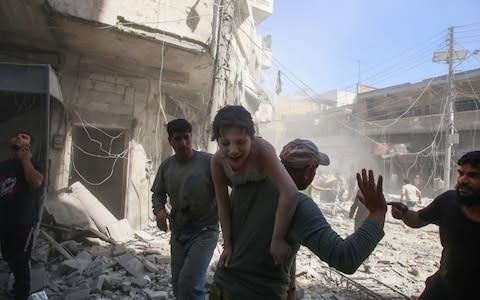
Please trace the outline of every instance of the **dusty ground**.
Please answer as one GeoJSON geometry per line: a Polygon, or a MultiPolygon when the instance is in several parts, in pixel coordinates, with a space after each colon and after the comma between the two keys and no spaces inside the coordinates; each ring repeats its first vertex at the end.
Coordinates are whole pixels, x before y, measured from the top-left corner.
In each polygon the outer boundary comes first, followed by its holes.
{"type": "MultiPolygon", "coordinates": [[[[50,299],[152,299],[152,293],[158,292],[163,293],[159,299],[174,299],[170,282],[168,233],[161,233],[153,226],[145,231],[151,235],[152,240],[146,241],[137,238],[121,246],[114,246],[96,239],[90,240],[101,245],[92,245],[75,237],[51,234],[84,266],[78,266],[69,262],[45,240],[39,239],[33,258],[33,266],[43,268],[43,279],[47,282],[44,290],[50,299]],[[143,270],[140,276],[128,271],[129,267],[119,263],[120,258],[133,260],[129,263],[143,270]],[[79,298],[71,297],[80,294],[79,298]],[[82,293],[89,296],[82,297],[82,293]]],[[[347,276],[373,290],[390,291],[384,299],[403,299],[419,295],[423,289],[425,279],[437,269],[441,251],[438,234],[437,226],[429,226],[419,229],[411,229],[391,217],[389,210],[385,227],[385,236],[368,260],[355,274],[347,276]]],[[[303,299],[367,299],[367,294],[340,275],[329,268],[307,249],[302,247],[297,255],[297,285],[303,292],[303,299]]],[[[341,236],[346,237],[353,231],[353,220],[348,219],[349,202],[344,202],[337,206],[334,216],[330,206],[319,205],[332,226],[341,236]]],[[[0,299],[6,298],[1,293],[5,290],[8,277],[6,265],[0,262],[0,299]]],[[[212,267],[220,253],[219,246],[212,261],[212,267]]],[[[210,269],[209,281],[214,273],[210,269]]]]}
{"type": "MultiPolygon", "coordinates": [[[[414,297],[419,295],[423,289],[425,279],[437,270],[442,248],[439,241],[438,226],[431,225],[418,229],[411,229],[398,220],[392,218],[389,209],[384,230],[385,236],[364,265],[355,274],[347,276],[352,279],[364,277],[373,278],[409,297],[414,297]]],[[[317,258],[307,249],[301,248],[297,260],[298,267],[297,274],[299,285],[304,288],[307,299],[330,299],[324,295],[332,292],[337,293],[337,286],[343,286],[338,281],[339,276],[332,276],[337,282],[329,281],[325,275],[329,272],[327,266],[317,258]],[[314,269],[314,276],[308,274],[310,269],[314,269]],[[298,276],[303,271],[304,275],[298,276]]],[[[353,232],[353,220],[348,219],[348,214],[350,203],[344,202],[339,206],[335,215],[331,215],[329,207],[320,206],[330,224],[344,238],[353,232]]],[[[365,297],[354,293],[359,290],[352,289],[353,293],[344,293],[344,299],[361,299],[365,297]]],[[[426,199],[422,202],[426,206],[432,199],[426,199]]],[[[375,283],[368,285],[375,288],[375,283]]],[[[422,207],[415,207],[416,211],[422,207]]]]}

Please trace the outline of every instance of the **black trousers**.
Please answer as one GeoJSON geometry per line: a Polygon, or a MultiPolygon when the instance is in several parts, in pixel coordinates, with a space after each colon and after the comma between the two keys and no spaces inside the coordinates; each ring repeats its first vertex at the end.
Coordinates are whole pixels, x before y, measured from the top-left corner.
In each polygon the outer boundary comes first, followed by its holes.
{"type": "Polygon", "coordinates": [[[34,228],[34,225],[0,225],[0,245],[3,258],[7,263],[15,279],[13,289],[16,300],[26,300],[30,294],[30,258],[31,254],[34,228]]]}

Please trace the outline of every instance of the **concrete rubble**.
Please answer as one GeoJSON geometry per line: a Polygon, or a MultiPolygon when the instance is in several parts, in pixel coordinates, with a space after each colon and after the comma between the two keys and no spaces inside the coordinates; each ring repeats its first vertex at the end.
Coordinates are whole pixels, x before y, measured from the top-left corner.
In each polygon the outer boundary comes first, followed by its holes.
{"type": "MultiPolygon", "coordinates": [[[[398,220],[392,218],[388,209],[384,230],[385,236],[364,264],[352,275],[344,276],[363,284],[362,280],[367,277],[376,283],[364,286],[374,291],[380,286],[393,289],[391,294],[383,299],[414,299],[423,291],[425,279],[438,269],[442,249],[439,239],[438,228],[432,224],[420,229],[411,229],[398,220]]],[[[342,284],[344,280],[332,272],[328,265],[322,262],[307,248],[301,247],[297,257],[297,286],[303,293],[303,299],[365,299],[365,294],[359,293],[360,289],[342,284]]],[[[335,210],[335,214],[331,213],[330,208],[317,202],[331,226],[341,237],[346,237],[353,232],[354,222],[348,218],[351,202],[345,201],[339,203],[335,210]]],[[[425,199],[422,205],[426,205],[433,199],[425,199]]],[[[421,208],[417,206],[413,209],[417,210],[421,208]]],[[[385,196],[390,199],[391,194],[385,196]]]]}
{"type": "MultiPolygon", "coordinates": [[[[32,286],[35,291],[44,291],[50,299],[173,299],[170,270],[169,243],[170,234],[160,232],[152,221],[150,226],[142,231],[135,231],[126,242],[107,242],[100,238],[93,238],[91,231],[81,231],[77,234],[72,230],[73,239],[65,239],[63,225],[49,226],[42,226],[42,230],[48,235],[39,235],[32,257],[32,286]],[[49,236],[52,240],[44,237],[49,236]]],[[[431,226],[416,230],[410,229],[391,217],[388,211],[385,227],[386,236],[364,265],[354,274],[345,277],[355,280],[359,278],[368,278],[375,280],[405,296],[403,299],[419,295],[423,288],[425,279],[437,269],[441,251],[436,228],[431,226]]],[[[322,262],[306,248],[301,247],[297,259],[297,287],[299,291],[299,299],[362,299],[358,291],[351,287],[342,286],[341,278],[333,276],[328,266],[322,262]]],[[[353,229],[353,221],[347,218],[350,203],[344,202],[339,204],[334,215],[329,212],[328,207],[323,209],[326,217],[332,226],[341,236],[346,237],[353,229]]],[[[0,259],[0,300],[7,289],[10,278],[6,264],[0,259]]],[[[214,267],[221,251],[218,247],[212,260],[208,278],[209,284],[212,280],[214,267]]]]}
{"type": "MultiPolygon", "coordinates": [[[[32,255],[32,290],[37,291],[41,290],[45,291],[49,299],[66,299],[70,300],[89,299],[172,299],[173,295],[170,278],[168,234],[162,234],[152,227],[150,230],[152,239],[162,240],[161,247],[151,248],[147,242],[134,238],[122,244],[112,244],[98,240],[98,245],[93,245],[89,242],[80,240],[55,241],[69,253],[72,245],[77,249],[76,254],[71,253],[72,258],[68,259],[54,247],[50,241],[39,235],[35,249],[32,255]]],[[[5,263],[0,261],[0,289],[5,293],[9,279],[8,269],[5,263]]],[[[46,231],[48,235],[56,239],[59,234],[53,229],[41,229],[46,231]]],[[[138,234],[145,236],[145,232],[138,234]]]]}

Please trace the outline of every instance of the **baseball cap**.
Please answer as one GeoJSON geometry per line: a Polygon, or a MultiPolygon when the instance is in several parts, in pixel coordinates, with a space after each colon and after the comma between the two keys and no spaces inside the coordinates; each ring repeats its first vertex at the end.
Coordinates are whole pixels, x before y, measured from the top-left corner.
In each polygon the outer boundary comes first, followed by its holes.
{"type": "Polygon", "coordinates": [[[284,165],[293,168],[303,168],[310,165],[322,165],[326,166],[330,164],[330,160],[327,154],[320,152],[315,144],[309,140],[303,139],[295,139],[285,145],[282,150],[280,154],[280,159],[284,165]]]}

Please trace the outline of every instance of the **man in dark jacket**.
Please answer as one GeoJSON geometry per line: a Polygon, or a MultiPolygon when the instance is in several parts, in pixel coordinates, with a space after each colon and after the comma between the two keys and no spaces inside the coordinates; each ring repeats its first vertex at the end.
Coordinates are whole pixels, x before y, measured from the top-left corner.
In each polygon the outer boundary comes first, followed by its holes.
{"type": "Polygon", "coordinates": [[[25,132],[20,132],[11,139],[11,146],[13,158],[0,162],[0,240],[2,255],[4,259],[8,264],[14,275],[15,280],[14,285],[14,291],[15,299],[27,299],[30,293],[30,258],[35,224],[37,223],[38,217],[40,196],[39,189],[43,182],[43,175],[39,172],[38,167],[32,163],[32,150],[31,152],[32,139],[31,135],[25,132]]]}
{"type": "Polygon", "coordinates": [[[443,247],[439,270],[427,279],[425,289],[418,300],[440,299],[444,300],[455,299],[478,299],[477,285],[480,280],[480,179],[480,151],[472,151],[462,156],[458,162],[458,177],[456,189],[448,191],[436,197],[430,205],[418,211],[411,210],[403,203],[392,203],[392,216],[403,221],[408,227],[419,228],[431,224],[439,225],[440,240],[443,247]]]}

